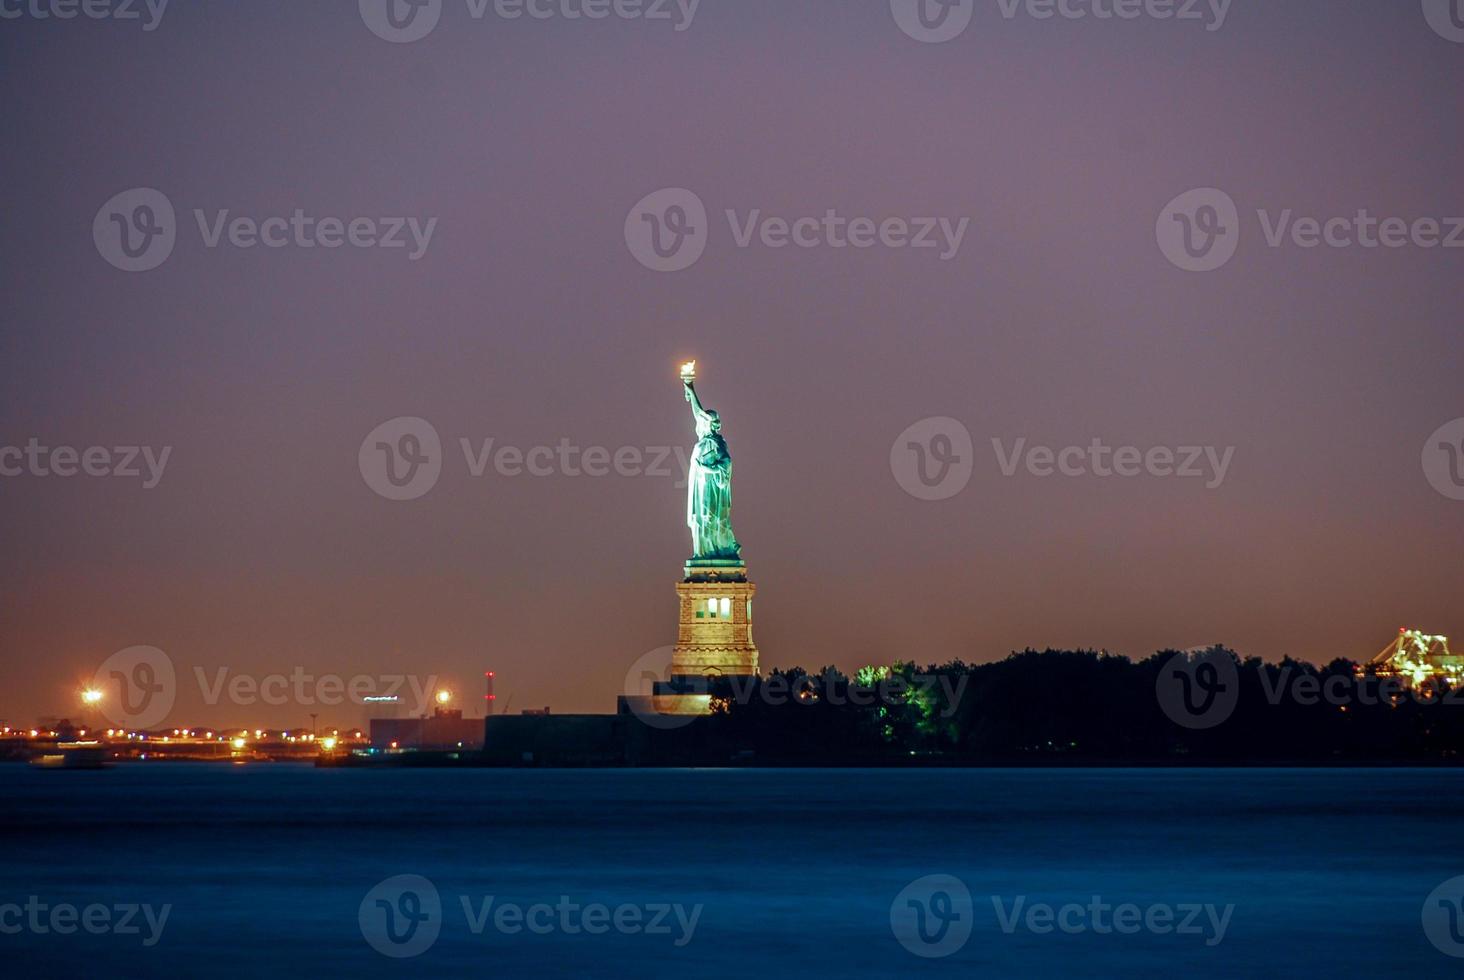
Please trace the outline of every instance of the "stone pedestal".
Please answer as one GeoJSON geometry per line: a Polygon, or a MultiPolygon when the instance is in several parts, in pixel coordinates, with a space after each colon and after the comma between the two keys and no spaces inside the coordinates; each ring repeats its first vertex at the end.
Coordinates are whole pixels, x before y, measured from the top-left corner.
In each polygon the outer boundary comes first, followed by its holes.
{"type": "Polygon", "coordinates": [[[752,636],[752,600],[757,587],[748,578],[746,568],[741,562],[695,559],[686,563],[684,580],[676,586],[679,608],[678,634],[672,662],[672,680],[757,675],[759,668],[759,655],[752,636]]]}
{"type": "Polygon", "coordinates": [[[715,679],[758,675],[759,655],[752,636],[751,615],[756,585],[749,580],[745,565],[739,561],[695,559],[686,562],[684,580],[676,585],[679,613],[677,641],[674,647],[669,681],[656,683],[647,707],[657,714],[677,716],[705,715],[710,712],[709,684],[715,679]]]}

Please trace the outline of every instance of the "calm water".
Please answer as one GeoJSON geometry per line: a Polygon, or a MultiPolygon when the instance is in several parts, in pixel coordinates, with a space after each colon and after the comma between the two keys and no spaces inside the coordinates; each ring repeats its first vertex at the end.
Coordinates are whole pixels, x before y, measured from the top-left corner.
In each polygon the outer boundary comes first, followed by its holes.
{"type": "MultiPolygon", "coordinates": [[[[1464,770],[1096,771],[937,770],[931,771],[318,771],[310,767],[135,764],[100,772],[50,772],[0,765],[0,903],[173,906],[155,947],[142,946],[150,928],[139,913],[140,935],[0,934],[0,959],[12,975],[201,976],[577,976],[1050,975],[1115,976],[1458,976],[1464,962],[1441,955],[1423,934],[1419,911],[1435,886],[1464,870],[1464,770]],[[1207,924],[1204,934],[1034,933],[1022,923],[1004,933],[992,896],[1003,902],[1105,904],[1235,906],[1220,942],[1207,924]],[[922,960],[906,950],[891,929],[891,904],[912,879],[955,875],[971,892],[969,940],[949,957],[922,960]],[[414,958],[391,959],[375,951],[362,934],[362,899],[381,881],[403,873],[426,877],[442,901],[436,941],[414,958]],[[626,930],[568,934],[545,909],[535,921],[548,935],[473,927],[487,898],[495,904],[637,905],[646,924],[658,905],[703,906],[690,933],[668,912],[661,933],[626,930]]],[[[393,915],[417,912],[386,891],[393,915]]]]}

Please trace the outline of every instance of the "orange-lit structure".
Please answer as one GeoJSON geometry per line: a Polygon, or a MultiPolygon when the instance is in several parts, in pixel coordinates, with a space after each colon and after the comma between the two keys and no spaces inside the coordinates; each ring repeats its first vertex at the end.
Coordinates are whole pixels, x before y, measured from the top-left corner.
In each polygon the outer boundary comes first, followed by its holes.
{"type": "Polygon", "coordinates": [[[1426,634],[1420,631],[1401,628],[1397,638],[1379,653],[1363,668],[1363,672],[1382,677],[1398,677],[1411,687],[1443,681],[1454,687],[1464,686],[1464,656],[1451,654],[1446,636],[1426,634]]]}

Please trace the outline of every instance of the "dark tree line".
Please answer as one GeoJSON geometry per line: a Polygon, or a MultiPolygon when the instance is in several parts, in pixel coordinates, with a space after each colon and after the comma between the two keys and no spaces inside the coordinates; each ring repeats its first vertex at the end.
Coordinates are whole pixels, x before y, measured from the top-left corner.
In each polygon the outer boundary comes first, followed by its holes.
{"type": "Polygon", "coordinates": [[[1204,656],[1223,660],[1225,697],[1202,728],[1174,706],[1174,653],[1166,650],[1141,661],[1094,651],[1024,651],[994,663],[973,665],[958,661],[919,668],[911,662],[860,670],[851,678],[829,667],[812,674],[800,668],[776,670],[763,679],[714,684],[714,715],[675,740],[682,750],[707,759],[729,757],[763,764],[822,765],[955,764],[1331,764],[1400,762],[1457,763],[1464,745],[1464,694],[1442,686],[1410,691],[1397,681],[1359,675],[1357,664],[1341,659],[1322,667],[1291,660],[1272,665],[1216,647],[1204,656]]]}

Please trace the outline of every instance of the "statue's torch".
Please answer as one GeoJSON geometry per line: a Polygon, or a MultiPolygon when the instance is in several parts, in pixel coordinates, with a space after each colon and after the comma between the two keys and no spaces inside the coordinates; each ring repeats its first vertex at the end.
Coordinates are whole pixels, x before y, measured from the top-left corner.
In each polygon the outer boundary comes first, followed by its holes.
{"type": "Polygon", "coordinates": [[[690,385],[695,381],[696,373],[696,361],[692,360],[680,366],[680,376],[683,383],[690,385]]]}

